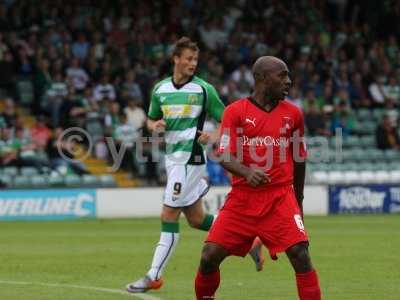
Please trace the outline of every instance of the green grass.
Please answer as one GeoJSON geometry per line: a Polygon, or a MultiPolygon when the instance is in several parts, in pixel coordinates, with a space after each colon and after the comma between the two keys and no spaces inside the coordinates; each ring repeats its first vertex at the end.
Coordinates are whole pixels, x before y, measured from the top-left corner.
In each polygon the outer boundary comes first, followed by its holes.
{"type": "MultiPolygon", "coordinates": [[[[0,223],[0,229],[0,299],[58,299],[136,299],[133,297],[91,290],[31,284],[27,285],[6,284],[1,281],[15,281],[90,286],[124,290],[125,284],[143,275],[148,268],[159,233],[159,221],[154,219],[65,222],[20,222],[0,223]]],[[[329,217],[306,217],[306,224],[311,240],[311,252],[314,263],[318,270],[325,300],[355,300],[400,299],[400,215],[391,216],[351,216],[329,217]]],[[[218,300],[265,299],[276,300],[297,299],[293,272],[285,256],[281,255],[277,262],[268,261],[263,272],[256,274],[251,260],[232,257],[225,261],[221,269],[221,286],[218,293],[218,300]]],[[[205,233],[190,229],[182,219],[180,244],[165,273],[166,284],[161,290],[150,294],[165,300],[174,300],[193,299],[193,282],[205,233]]]]}

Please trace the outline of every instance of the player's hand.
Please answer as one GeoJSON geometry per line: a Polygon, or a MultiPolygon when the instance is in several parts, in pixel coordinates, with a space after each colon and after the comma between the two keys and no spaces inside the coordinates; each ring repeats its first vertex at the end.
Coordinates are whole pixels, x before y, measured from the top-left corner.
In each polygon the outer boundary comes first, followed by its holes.
{"type": "Polygon", "coordinates": [[[246,178],[247,183],[254,187],[256,187],[260,185],[267,183],[265,182],[270,182],[271,180],[267,174],[261,169],[254,169],[250,168],[246,178]]]}
{"type": "Polygon", "coordinates": [[[153,131],[162,132],[164,132],[166,128],[166,122],[162,119],[161,119],[157,121],[156,120],[153,126],[153,131]]]}
{"type": "Polygon", "coordinates": [[[198,132],[200,135],[197,140],[200,144],[206,145],[210,140],[211,139],[211,135],[209,133],[198,130],[198,132]]]}

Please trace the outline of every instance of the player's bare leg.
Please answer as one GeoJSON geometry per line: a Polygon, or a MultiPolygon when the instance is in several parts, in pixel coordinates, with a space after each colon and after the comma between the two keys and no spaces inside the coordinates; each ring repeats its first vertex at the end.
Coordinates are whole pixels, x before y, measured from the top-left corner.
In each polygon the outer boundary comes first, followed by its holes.
{"type": "Polygon", "coordinates": [[[213,299],[215,293],[219,286],[220,280],[219,266],[222,262],[229,254],[223,247],[219,245],[214,243],[208,242],[203,247],[201,259],[200,264],[197,275],[195,281],[195,288],[197,300],[213,299]]]}
{"type": "Polygon", "coordinates": [[[297,285],[298,293],[300,300],[321,300],[321,293],[317,274],[312,264],[308,249],[308,242],[302,242],[292,246],[285,251],[296,273],[296,281],[297,285]]]}
{"type": "Polygon", "coordinates": [[[159,242],[155,250],[150,270],[148,272],[145,276],[134,282],[127,285],[127,291],[131,293],[142,293],[152,289],[159,289],[163,283],[162,275],[163,271],[174,251],[179,240],[179,225],[178,221],[182,208],[174,208],[164,205],[162,211],[161,218],[162,224],[162,228],[159,242]]]}
{"type": "Polygon", "coordinates": [[[206,214],[204,211],[203,206],[203,202],[201,198],[191,205],[183,208],[183,212],[186,218],[189,225],[193,228],[202,230],[207,231],[209,230],[215,218],[215,216],[210,214],[206,214]]]}

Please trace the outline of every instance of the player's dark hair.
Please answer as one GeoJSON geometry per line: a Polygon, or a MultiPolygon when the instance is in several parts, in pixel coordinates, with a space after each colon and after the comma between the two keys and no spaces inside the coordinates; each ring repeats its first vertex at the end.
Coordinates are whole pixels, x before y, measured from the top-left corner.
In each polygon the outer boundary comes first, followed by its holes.
{"type": "Polygon", "coordinates": [[[179,57],[182,53],[184,49],[189,49],[198,52],[199,50],[199,49],[196,42],[193,42],[190,38],[186,37],[182,37],[175,43],[174,48],[172,55],[172,57],[178,56],[179,57]]]}

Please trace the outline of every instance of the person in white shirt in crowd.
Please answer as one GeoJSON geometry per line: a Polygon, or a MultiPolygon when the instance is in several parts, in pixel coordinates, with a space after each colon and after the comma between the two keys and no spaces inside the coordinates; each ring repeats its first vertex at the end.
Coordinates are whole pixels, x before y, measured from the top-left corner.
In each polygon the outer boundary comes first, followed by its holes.
{"type": "Polygon", "coordinates": [[[142,102],[137,99],[138,98],[130,97],[128,100],[128,106],[124,108],[124,112],[127,118],[128,123],[139,129],[143,128],[147,118],[145,113],[142,107],[141,106],[142,102]]]}
{"type": "Polygon", "coordinates": [[[81,67],[79,59],[75,58],[71,60],[71,65],[67,68],[66,72],[67,80],[73,86],[77,93],[79,93],[83,91],[87,85],[88,81],[89,81],[89,77],[85,70],[81,67]]]}
{"type": "Polygon", "coordinates": [[[116,94],[114,86],[110,83],[108,75],[103,75],[99,84],[96,85],[93,92],[94,98],[97,101],[101,101],[106,99],[111,100],[115,100],[116,98],[116,94]]]}

